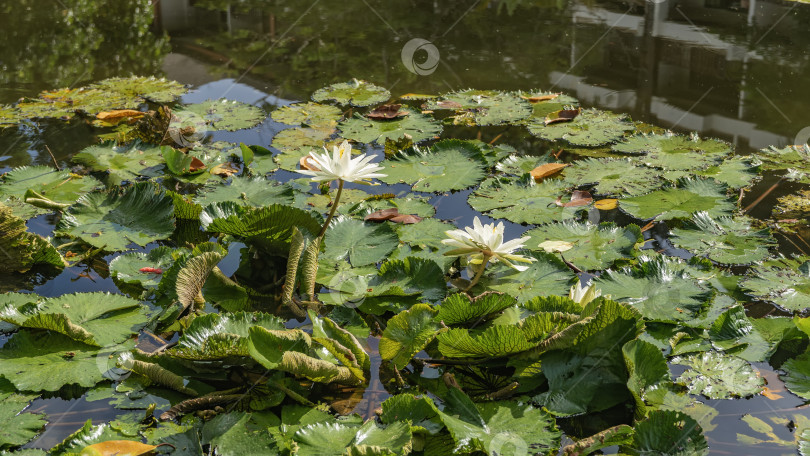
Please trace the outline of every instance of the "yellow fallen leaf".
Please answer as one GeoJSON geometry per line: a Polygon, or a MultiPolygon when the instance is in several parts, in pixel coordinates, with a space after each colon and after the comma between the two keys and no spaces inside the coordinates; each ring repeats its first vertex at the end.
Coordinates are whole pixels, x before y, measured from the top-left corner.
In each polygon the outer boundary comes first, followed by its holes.
{"type": "Polygon", "coordinates": [[[574,247],[574,243],[565,241],[553,240],[549,241],[545,241],[539,244],[538,246],[548,253],[559,253],[564,252],[574,247]]]}
{"type": "Polygon", "coordinates": [[[548,95],[543,95],[534,97],[530,97],[522,96],[520,97],[531,103],[537,103],[539,102],[551,100],[556,98],[561,94],[546,94],[548,95]]]}
{"type": "Polygon", "coordinates": [[[593,206],[600,210],[611,210],[616,208],[618,204],[618,199],[603,199],[595,202],[593,206]]]}
{"type": "Polygon", "coordinates": [[[221,163],[222,164],[217,165],[211,169],[210,173],[222,177],[226,178],[236,174],[239,172],[239,168],[232,162],[221,163]]]}
{"type": "Polygon", "coordinates": [[[146,114],[142,111],[125,109],[126,110],[116,110],[100,112],[96,115],[97,119],[109,122],[118,120],[124,118],[138,118],[142,117],[146,114]]]}
{"type": "Polygon", "coordinates": [[[781,399],[784,397],[783,396],[771,390],[770,390],[767,386],[763,388],[762,395],[766,397],[767,399],[772,400],[776,400],[781,399]]]}
{"type": "Polygon", "coordinates": [[[97,443],[86,447],[80,452],[80,456],[142,456],[151,455],[158,446],[148,445],[137,441],[121,440],[113,440],[97,443]]]}
{"type": "Polygon", "coordinates": [[[545,178],[553,175],[559,172],[563,169],[569,165],[562,163],[547,163],[539,166],[530,171],[531,176],[537,181],[539,181],[545,178]]]}

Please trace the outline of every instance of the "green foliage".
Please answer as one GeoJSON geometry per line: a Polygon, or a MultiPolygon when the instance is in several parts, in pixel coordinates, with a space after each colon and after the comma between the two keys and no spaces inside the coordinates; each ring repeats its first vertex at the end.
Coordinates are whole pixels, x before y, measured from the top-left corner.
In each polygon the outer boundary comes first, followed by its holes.
{"type": "Polygon", "coordinates": [[[691,394],[701,394],[711,399],[726,399],[734,397],[744,397],[759,394],[764,386],[764,380],[759,376],[749,363],[737,357],[725,355],[715,352],[706,353],[674,358],[672,363],[690,366],[676,381],[686,386],[691,394]]]}
{"type": "Polygon", "coordinates": [[[43,264],[60,269],[65,267],[66,263],[62,256],[48,240],[38,235],[26,232],[25,221],[13,215],[11,208],[0,202],[0,250],[2,261],[0,265],[0,272],[24,272],[36,265],[43,264]]]}
{"type": "Polygon", "coordinates": [[[503,218],[516,223],[526,223],[541,224],[572,219],[581,208],[574,207],[568,208],[556,205],[556,201],[567,191],[566,185],[557,180],[545,180],[536,184],[532,178],[518,178],[512,179],[495,177],[484,180],[479,187],[470,194],[468,202],[472,208],[478,211],[487,213],[494,218],[503,218]]]}
{"type": "Polygon", "coordinates": [[[604,223],[599,225],[581,224],[570,221],[566,221],[561,223],[544,225],[529,231],[524,235],[531,237],[526,244],[528,248],[537,249],[539,244],[546,241],[563,241],[573,243],[572,248],[564,252],[565,258],[582,269],[587,270],[605,269],[611,267],[617,260],[634,258],[637,253],[637,249],[643,242],[643,236],[639,227],[635,225],[631,225],[621,228],[611,223],[604,223]]]}
{"type": "Polygon", "coordinates": [[[657,220],[667,220],[679,218],[688,218],[697,212],[704,211],[713,217],[729,216],[735,205],[729,200],[726,194],[727,188],[723,185],[707,179],[685,179],[679,186],[662,189],[640,196],[625,198],[620,201],[620,207],[631,216],[644,220],[655,218],[657,220]]]}
{"type": "Polygon", "coordinates": [[[410,136],[413,142],[417,143],[424,140],[436,138],[442,130],[441,124],[429,116],[407,109],[401,111],[407,114],[402,117],[391,120],[374,120],[358,115],[343,121],[339,126],[342,136],[348,139],[365,143],[371,143],[384,144],[386,139],[396,140],[406,135],[410,136]]]}
{"type": "Polygon", "coordinates": [[[514,124],[528,117],[532,111],[531,105],[516,94],[491,90],[476,90],[470,89],[462,91],[444,94],[440,100],[428,100],[427,109],[452,109],[458,111],[453,120],[455,124],[484,126],[508,124],[514,124]]]}
{"type": "Polygon", "coordinates": [[[263,121],[266,115],[261,108],[243,103],[224,99],[212,100],[196,104],[186,106],[184,110],[200,117],[205,124],[216,130],[234,131],[242,129],[254,127],[263,121]]]}
{"type": "Polygon", "coordinates": [[[633,124],[627,121],[625,116],[610,113],[593,109],[589,109],[581,112],[573,121],[556,123],[545,125],[542,119],[534,119],[528,126],[530,132],[534,135],[550,141],[564,140],[574,146],[597,147],[613,143],[623,138],[626,133],[635,130],[633,124]]]}
{"type": "Polygon", "coordinates": [[[769,255],[768,247],[775,245],[775,241],[770,235],[768,230],[753,230],[750,220],[743,217],[733,218],[727,216],[714,219],[705,212],[698,212],[680,228],[672,230],[674,244],[701,256],[706,256],[713,261],[723,264],[749,264],[763,260],[769,255]]]}
{"type": "Polygon", "coordinates": [[[348,82],[332,84],[313,93],[312,99],[316,102],[334,101],[343,105],[349,105],[361,107],[369,106],[381,103],[390,98],[390,92],[386,89],[365,81],[354,80],[348,82]]]}
{"type": "Polygon", "coordinates": [[[443,192],[468,188],[480,182],[486,176],[485,165],[481,149],[471,143],[454,140],[437,142],[433,148],[421,150],[417,146],[394,157],[383,162],[387,176],[380,179],[387,184],[404,183],[411,185],[414,191],[433,192],[443,192]]]}

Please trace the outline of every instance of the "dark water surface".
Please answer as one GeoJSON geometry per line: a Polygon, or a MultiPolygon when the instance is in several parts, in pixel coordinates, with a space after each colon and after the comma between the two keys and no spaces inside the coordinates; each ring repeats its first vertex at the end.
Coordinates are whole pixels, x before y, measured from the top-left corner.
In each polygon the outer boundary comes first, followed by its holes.
{"type": "MultiPolygon", "coordinates": [[[[393,94],[437,93],[466,88],[514,90],[534,88],[568,92],[584,104],[629,114],[636,120],[731,141],[742,154],[765,146],[805,143],[810,134],[810,5],[766,0],[607,1],[521,0],[487,1],[269,0],[5,0],[0,8],[0,104],[47,89],[79,86],[111,76],[160,75],[192,85],[196,89],[183,98],[187,103],[223,97],[264,106],[268,110],[306,98],[319,87],[353,78],[364,79],[389,88],[393,94]]],[[[757,365],[782,398],[773,400],[760,396],[749,400],[705,402],[719,411],[715,429],[706,432],[713,454],[794,454],[794,449],[766,445],[746,449],[737,443],[736,432],[750,433],[739,417],[746,412],[762,418],[807,415],[800,399],[785,391],[770,365],[757,365]]],[[[22,165],[51,164],[48,146],[62,166],[68,164],[71,156],[94,141],[92,130],[80,122],[58,123],[0,133],[0,173],[22,165]]],[[[69,268],[56,277],[36,276],[26,280],[0,276],[0,291],[26,289],[48,296],[80,291],[116,291],[105,265],[69,268]]],[[[49,413],[50,425],[34,446],[48,448],[82,425],[85,419],[108,420],[111,412],[81,399],[50,398],[36,401],[31,409],[49,413]]],[[[467,191],[433,199],[438,217],[469,225],[474,214],[466,203],[467,191]]],[[[276,132],[286,127],[269,120],[253,130],[214,133],[213,139],[268,145],[276,132]]],[[[755,217],[767,218],[776,198],[798,188],[768,177],[751,189],[744,206],[778,182],[776,189],[749,213],[755,217]]],[[[483,139],[499,139],[527,153],[542,153],[534,138],[489,127],[479,132],[483,139]]],[[[363,414],[378,407],[386,392],[375,379],[357,410],[363,414]]],[[[40,216],[28,222],[32,231],[48,235],[55,220],[40,216]]],[[[800,241],[780,239],[783,254],[801,251],[800,241]]],[[[519,234],[525,227],[509,225],[507,236],[519,234]]],[[[781,438],[792,440],[786,428],[774,427],[781,438]]]]}

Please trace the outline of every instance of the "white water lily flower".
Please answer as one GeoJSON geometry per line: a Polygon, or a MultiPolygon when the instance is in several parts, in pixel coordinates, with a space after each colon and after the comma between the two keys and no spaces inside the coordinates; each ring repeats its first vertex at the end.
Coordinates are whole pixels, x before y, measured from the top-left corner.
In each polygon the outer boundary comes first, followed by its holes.
{"type": "Polygon", "coordinates": [[[340,146],[333,146],[333,152],[331,158],[326,147],[323,154],[311,152],[308,159],[318,170],[298,170],[299,173],[311,176],[313,181],[326,181],[341,180],[345,182],[354,182],[368,184],[370,179],[374,178],[385,177],[385,174],[375,173],[384,167],[369,163],[375,157],[362,154],[352,159],[351,152],[352,148],[348,141],[344,141],[340,146]]]}
{"type": "Polygon", "coordinates": [[[511,261],[527,263],[535,262],[535,259],[512,253],[523,246],[530,237],[524,237],[506,242],[503,242],[504,227],[503,223],[482,225],[478,217],[474,217],[474,227],[467,227],[463,230],[450,230],[445,233],[450,239],[442,240],[442,243],[456,248],[445,253],[445,255],[458,256],[467,256],[469,264],[482,264],[486,255],[492,263],[500,261],[508,266],[519,271],[525,271],[528,267],[513,264],[511,261]]]}
{"type": "Polygon", "coordinates": [[[603,294],[600,290],[596,289],[595,284],[590,284],[583,288],[579,279],[576,284],[570,288],[569,298],[584,307],[587,304],[603,294]]]}

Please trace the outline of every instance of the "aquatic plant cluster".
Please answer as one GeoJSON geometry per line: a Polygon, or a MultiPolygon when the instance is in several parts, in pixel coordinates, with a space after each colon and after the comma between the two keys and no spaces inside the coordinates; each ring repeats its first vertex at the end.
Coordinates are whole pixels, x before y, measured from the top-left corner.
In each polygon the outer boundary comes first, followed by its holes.
{"type": "MultiPolygon", "coordinates": [[[[253,128],[267,117],[257,106],[225,100],[186,105],[176,101],[188,89],[173,81],[137,77],[108,79],[84,88],[51,91],[0,109],[0,128],[46,121],[85,121],[103,141],[74,155],[72,169],[32,166],[12,169],[0,180],[0,271],[10,276],[53,278],[60,270],[93,263],[109,273],[121,293],[80,292],[51,297],[17,291],[0,294],[0,330],[9,337],[0,350],[0,449],[15,454],[46,454],[40,449],[19,449],[41,433],[49,417],[24,411],[37,396],[83,397],[121,411],[112,422],[85,424],[47,454],[352,454],[587,454],[614,447],[623,454],[708,454],[707,432],[718,412],[706,402],[772,394],[754,363],[770,362],[791,394],[810,400],[809,321],[803,316],[810,301],[810,257],[778,257],[769,224],[743,215],[741,196],[767,169],[804,184],[810,181],[810,147],[769,148],[754,156],[738,156],[725,141],[674,134],[609,112],[579,107],[577,100],[558,93],[467,90],[439,95],[406,94],[394,100],[387,89],[357,79],[317,90],[311,100],[273,109],[272,120],[295,127],[281,130],[267,146],[207,141],[209,131],[253,128]],[[496,142],[455,139],[445,132],[488,126],[524,129],[547,142],[550,152],[539,155],[496,142]],[[436,198],[467,190],[469,206],[496,221],[457,227],[434,216],[436,198]],[[57,221],[49,239],[29,230],[25,222],[41,215],[57,221]],[[782,316],[750,317],[746,305],[769,302],[782,316]],[[381,404],[372,404],[364,395],[376,383],[389,394],[381,404]],[[503,220],[532,227],[521,236],[507,237],[503,220]],[[683,365],[674,376],[669,365],[683,365]]],[[[810,453],[810,421],[797,417],[794,442],[778,438],[767,422],[747,414],[743,419],[760,438],[740,434],[740,442],[787,445],[810,453]]]]}

